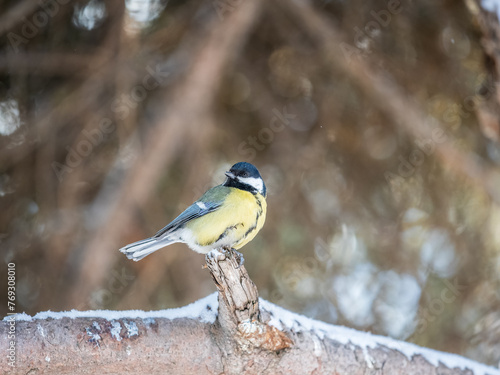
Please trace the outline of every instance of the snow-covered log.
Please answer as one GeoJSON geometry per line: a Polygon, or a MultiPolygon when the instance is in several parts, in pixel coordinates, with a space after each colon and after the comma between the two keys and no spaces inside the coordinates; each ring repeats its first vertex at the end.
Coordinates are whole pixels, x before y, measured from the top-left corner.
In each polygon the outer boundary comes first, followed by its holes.
{"type": "Polygon", "coordinates": [[[9,355],[11,327],[15,327],[14,344],[15,350],[14,367],[4,357],[0,366],[0,373],[15,374],[197,374],[344,374],[450,374],[499,375],[500,371],[456,355],[439,352],[388,338],[316,321],[291,312],[258,298],[257,291],[243,266],[239,267],[233,254],[212,253],[207,259],[207,264],[220,291],[182,308],[147,312],[138,310],[124,311],[91,311],[41,312],[32,317],[25,314],[11,315],[0,322],[0,351],[9,355]]]}

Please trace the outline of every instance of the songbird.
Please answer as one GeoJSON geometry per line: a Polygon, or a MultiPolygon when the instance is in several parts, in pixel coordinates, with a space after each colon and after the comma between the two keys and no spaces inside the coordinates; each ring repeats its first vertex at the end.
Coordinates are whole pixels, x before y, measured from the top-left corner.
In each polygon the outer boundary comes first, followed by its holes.
{"type": "MultiPolygon", "coordinates": [[[[128,258],[138,261],[157,250],[174,243],[185,243],[193,250],[199,253],[205,254],[214,249],[237,250],[252,240],[264,225],[267,207],[266,200],[267,190],[261,175],[255,166],[246,162],[240,162],[233,165],[229,171],[224,173],[227,177],[223,183],[210,189],[198,200],[189,207],[170,223],[156,233],[153,237],[135,242],[120,249],[128,258]]],[[[244,259],[240,256],[240,265],[244,259]]]]}

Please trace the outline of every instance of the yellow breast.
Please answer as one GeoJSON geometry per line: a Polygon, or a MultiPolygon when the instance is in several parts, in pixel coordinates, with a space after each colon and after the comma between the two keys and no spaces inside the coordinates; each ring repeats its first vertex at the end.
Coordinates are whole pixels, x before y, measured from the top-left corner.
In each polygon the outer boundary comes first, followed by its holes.
{"type": "Polygon", "coordinates": [[[204,247],[210,247],[229,246],[235,249],[239,249],[252,240],[263,226],[265,221],[267,206],[265,199],[262,195],[258,194],[255,195],[246,191],[234,188],[230,188],[232,191],[226,196],[224,204],[217,210],[192,221],[187,225],[193,234],[198,245],[204,247]]]}

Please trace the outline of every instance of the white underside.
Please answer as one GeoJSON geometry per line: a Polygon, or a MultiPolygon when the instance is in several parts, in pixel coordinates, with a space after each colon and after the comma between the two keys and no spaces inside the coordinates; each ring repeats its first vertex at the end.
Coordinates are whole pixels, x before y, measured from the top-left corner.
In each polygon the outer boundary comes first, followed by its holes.
{"type": "Polygon", "coordinates": [[[200,246],[197,242],[191,230],[186,228],[176,230],[175,233],[163,238],[152,238],[135,242],[120,249],[122,253],[126,254],[128,258],[137,261],[142,259],[148,255],[169,245],[175,243],[185,243],[193,250],[202,254],[206,254],[214,249],[225,247],[230,247],[240,240],[231,232],[220,240],[215,243],[205,246],[200,246]]]}
{"type": "Polygon", "coordinates": [[[231,232],[220,240],[212,244],[205,246],[201,246],[197,243],[193,234],[191,230],[187,228],[184,228],[177,231],[178,238],[179,238],[178,242],[186,243],[192,250],[202,254],[206,254],[214,249],[225,247],[230,247],[234,244],[240,240],[240,238],[236,238],[236,236],[231,232]]]}

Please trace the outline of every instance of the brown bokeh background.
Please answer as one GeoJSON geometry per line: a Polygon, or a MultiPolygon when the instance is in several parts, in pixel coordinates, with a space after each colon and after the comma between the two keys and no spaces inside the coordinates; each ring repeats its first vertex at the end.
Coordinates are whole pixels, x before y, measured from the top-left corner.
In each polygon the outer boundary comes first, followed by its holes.
{"type": "MultiPolygon", "coordinates": [[[[177,243],[135,264],[118,252],[119,246],[153,235],[210,187],[223,182],[225,169],[237,161],[250,161],[258,167],[269,189],[267,223],[256,239],[244,248],[245,264],[263,298],[310,317],[398,338],[436,349],[454,352],[498,367],[500,358],[500,158],[494,29],[496,18],[473,1],[343,1],[285,2],[127,0],[45,1],[0,1],[0,242],[3,270],[14,261],[17,281],[17,311],[32,314],[42,310],[85,309],[158,309],[182,306],[215,291],[202,256],[177,243]]],[[[6,287],[0,289],[1,300],[6,302],[6,287]]]]}

